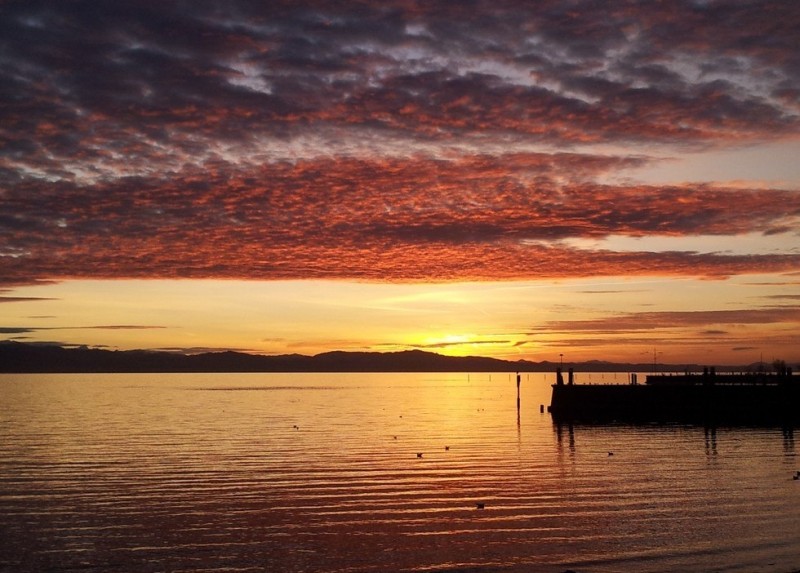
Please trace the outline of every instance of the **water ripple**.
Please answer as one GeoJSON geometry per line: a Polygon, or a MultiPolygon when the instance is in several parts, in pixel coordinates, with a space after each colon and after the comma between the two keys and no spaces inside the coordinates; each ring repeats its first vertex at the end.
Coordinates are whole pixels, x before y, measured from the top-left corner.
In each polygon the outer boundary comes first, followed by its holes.
{"type": "Polygon", "coordinates": [[[786,572],[800,566],[800,515],[793,434],[770,429],[708,429],[689,427],[556,427],[537,407],[550,399],[547,378],[523,386],[524,410],[517,419],[514,390],[506,376],[465,375],[206,375],[0,376],[4,401],[0,439],[0,571],[265,571],[298,572],[461,571],[557,572],[569,568],[585,572],[739,571],[786,572]]]}

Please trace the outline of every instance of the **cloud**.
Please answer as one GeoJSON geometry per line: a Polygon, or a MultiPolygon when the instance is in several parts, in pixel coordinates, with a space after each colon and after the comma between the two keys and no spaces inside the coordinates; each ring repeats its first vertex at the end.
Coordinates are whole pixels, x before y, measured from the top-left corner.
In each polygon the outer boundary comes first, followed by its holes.
{"type": "Polygon", "coordinates": [[[194,3],[190,12],[177,5],[121,6],[76,2],[66,7],[33,3],[6,5],[2,30],[10,65],[8,89],[20,95],[9,112],[9,130],[30,136],[14,141],[14,150],[38,155],[43,171],[55,177],[68,172],[58,157],[73,158],[80,163],[123,168],[120,154],[142,169],[153,155],[176,163],[215,148],[217,142],[251,142],[258,133],[287,140],[317,126],[400,135],[408,139],[445,139],[490,133],[518,135],[562,143],[617,140],[704,141],[796,132],[798,110],[783,103],[798,87],[798,60],[792,23],[798,20],[798,8],[786,2],[702,8],[691,1],[672,5],[610,8],[586,1],[568,7],[559,2],[473,2],[470,18],[464,7],[401,1],[344,7],[284,1],[261,7],[245,2],[230,2],[224,7],[194,3]]]}
{"type": "Polygon", "coordinates": [[[584,290],[576,291],[580,294],[611,294],[615,295],[622,294],[627,294],[641,292],[647,292],[640,290],[630,290],[622,289],[616,290],[610,289],[602,290],[598,290],[584,290]]]}
{"type": "MultiPolygon", "coordinates": [[[[140,325],[101,325],[99,326],[86,326],[64,327],[0,327],[0,333],[8,334],[27,333],[42,331],[63,330],[130,330],[153,329],[162,329],[168,327],[162,326],[140,325]]],[[[39,318],[53,318],[51,317],[36,317],[39,318]]]]}
{"type": "Polygon", "coordinates": [[[440,349],[457,347],[462,346],[476,346],[485,345],[489,346],[496,345],[506,345],[511,344],[511,340],[493,339],[479,340],[472,340],[454,341],[425,344],[396,344],[390,346],[401,346],[422,349],[440,349]]]}
{"type": "Polygon", "coordinates": [[[176,4],[11,2],[0,6],[0,34],[5,65],[0,73],[0,214],[0,284],[9,285],[68,278],[339,278],[373,280],[466,280],[640,274],[707,276],[788,271],[799,266],[797,251],[751,256],[701,252],[585,252],[558,242],[574,238],[766,234],[796,236],[800,207],[797,191],[710,186],[601,185],[607,175],[655,161],[641,151],[649,147],[714,148],[797,136],[800,125],[800,62],[793,23],[800,19],[800,5],[788,2],[706,4],[688,1],[654,5],[477,0],[467,5],[410,0],[342,5],[274,0],[268,6],[244,2],[176,4]],[[585,152],[587,144],[636,152],[585,152]]]}
{"type": "Polygon", "coordinates": [[[693,327],[704,328],[707,334],[710,330],[719,331],[708,327],[716,325],[788,324],[800,322],[800,307],[788,307],[754,309],[693,311],[673,311],[628,313],[587,320],[574,320],[552,321],[541,327],[541,330],[551,333],[556,332],[591,332],[603,334],[632,333],[647,331],[693,327]]]}
{"type": "Polygon", "coordinates": [[[763,298],[782,300],[796,301],[800,301],[800,295],[792,294],[779,294],[775,295],[768,295],[763,298]]]}
{"type": "Polygon", "coordinates": [[[230,352],[249,353],[259,353],[261,352],[255,349],[228,347],[216,347],[194,346],[192,347],[168,347],[154,348],[153,351],[167,352],[188,355],[192,355],[210,353],[230,352]]]}
{"type": "MultiPolygon", "coordinates": [[[[90,329],[113,330],[139,330],[146,329],[144,330],[155,329],[163,329],[168,327],[164,326],[142,325],[102,325],[98,326],[76,327],[72,328],[81,329],[90,329]]],[[[66,327],[60,328],[65,329],[66,327]]]]}
{"type": "Polygon", "coordinates": [[[499,156],[470,156],[453,158],[331,159],[270,163],[242,172],[222,163],[200,173],[190,167],[169,179],[127,178],[86,187],[70,183],[27,182],[6,191],[4,201],[24,226],[0,229],[4,241],[26,251],[25,257],[0,257],[2,274],[19,283],[31,278],[124,277],[207,278],[348,278],[376,280],[440,280],[585,276],[604,274],[719,276],[742,273],[791,271],[798,267],[800,255],[790,252],[759,255],[730,255],[698,252],[584,251],[562,242],[570,238],[600,238],[611,235],[646,236],[735,235],[756,232],[800,215],[800,195],[792,191],[698,186],[609,186],[586,181],[602,172],[642,161],[640,157],[603,157],[572,153],[516,153],[499,156]]]}
{"type": "Polygon", "coordinates": [[[584,353],[588,350],[591,355],[599,350],[605,352],[612,348],[617,349],[624,347],[628,356],[639,354],[642,362],[653,362],[653,349],[670,349],[662,355],[662,350],[657,351],[659,362],[666,360],[667,362],[679,360],[678,356],[700,356],[706,354],[711,357],[718,353],[723,353],[729,350],[748,350],[781,349],[780,351],[791,353],[796,337],[793,332],[780,335],[765,335],[758,338],[759,346],[753,346],[753,337],[743,332],[739,335],[709,336],[702,333],[693,334],[688,332],[676,337],[673,333],[661,331],[656,333],[648,333],[645,337],[642,332],[634,336],[615,335],[613,339],[608,336],[573,336],[552,340],[536,340],[533,344],[540,349],[545,349],[549,352],[569,351],[572,356],[574,351],[584,353]],[[691,354],[682,354],[689,350],[691,354]]]}

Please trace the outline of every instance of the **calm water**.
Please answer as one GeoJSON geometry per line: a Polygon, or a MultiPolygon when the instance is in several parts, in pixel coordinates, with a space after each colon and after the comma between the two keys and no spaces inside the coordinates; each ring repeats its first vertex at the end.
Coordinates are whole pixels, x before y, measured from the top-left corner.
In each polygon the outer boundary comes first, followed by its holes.
{"type": "Polygon", "coordinates": [[[347,572],[415,571],[648,572],[697,571],[786,572],[800,569],[800,484],[791,475],[800,468],[793,433],[779,429],[706,429],[695,427],[555,427],[538,405],[548,403],[552,375],[523,374],[522,413],[518,420],[514,379],[508,374],[153,374],[145,375],[0,375],[0,571],[101,571],[105,572],[196,571],[347,572]]]}

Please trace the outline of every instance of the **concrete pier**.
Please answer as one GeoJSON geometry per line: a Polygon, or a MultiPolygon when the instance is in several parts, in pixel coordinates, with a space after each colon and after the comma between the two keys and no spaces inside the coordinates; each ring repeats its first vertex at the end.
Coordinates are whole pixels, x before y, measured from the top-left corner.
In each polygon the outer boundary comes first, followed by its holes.
{"type": "Polygon", "coordinates": [[[773,424],[780,425],[800,423],[800,377],[769,375],[705,375],[648,376],[646,384],[605,385],[553,384],[550,411],[555,421],[612,422],[616,421],[739,424],[773,424]]]}

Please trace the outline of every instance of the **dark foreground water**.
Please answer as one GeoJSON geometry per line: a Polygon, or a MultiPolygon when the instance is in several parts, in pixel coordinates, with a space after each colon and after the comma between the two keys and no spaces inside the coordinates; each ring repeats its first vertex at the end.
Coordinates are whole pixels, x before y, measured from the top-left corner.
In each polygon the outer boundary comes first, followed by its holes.
{"type": "Polygon", "coordinates": [[[800,467],[793,433],[789,430],[660,426],[556,427],[538,405],[548,403],[552,375],[522,374],[522,416],[517,417],[515,384],[510,374],[486,374],[155,374],[147,375],[0,375],[0,572],[67,571],[137,572],[166,571],[375,572],[379,571],[582,572],[785,572],[800,569],[800,482],[791,478],[800,467]]]}

